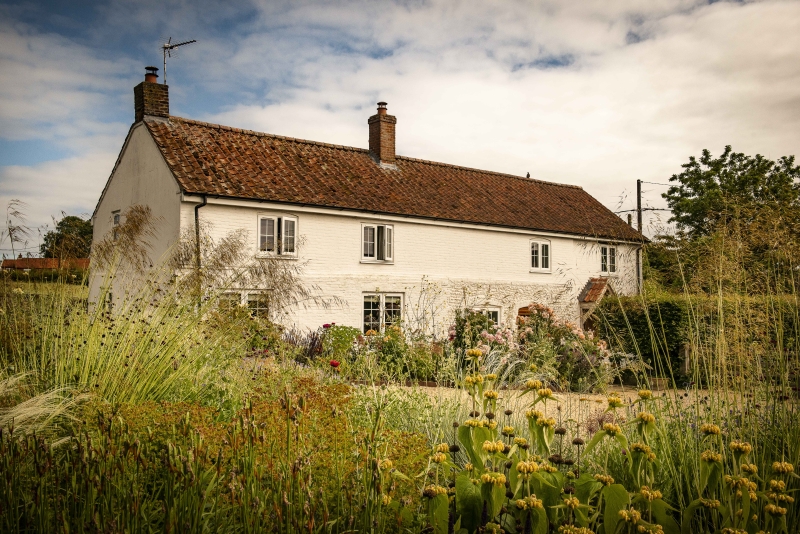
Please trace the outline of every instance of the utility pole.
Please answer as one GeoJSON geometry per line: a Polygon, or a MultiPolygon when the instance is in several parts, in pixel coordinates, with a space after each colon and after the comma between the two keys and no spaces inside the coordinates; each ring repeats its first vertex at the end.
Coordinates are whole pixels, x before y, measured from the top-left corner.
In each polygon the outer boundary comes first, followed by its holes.
{"type": "MultiPolygon", "coordinates": [[[[642,232],[642,205],[641,207],[642,193],[641,188],[643,180],[637,179],[637,205],[636,209],[637,215],[637,229],[641,235],[642,232]]],[[[637,287],[639,294],[641,294],[643,282],[642,277],[642,252],[643,242],[642,245],[637,248],[636,253],[637,287]]]]}
{"type": "Polygon", "coordinates": [[[642,208],[641,204],[642,198],[642,181],[639,179],[637,179],[637,228],[640,233],[642,232],[642,208]]]}

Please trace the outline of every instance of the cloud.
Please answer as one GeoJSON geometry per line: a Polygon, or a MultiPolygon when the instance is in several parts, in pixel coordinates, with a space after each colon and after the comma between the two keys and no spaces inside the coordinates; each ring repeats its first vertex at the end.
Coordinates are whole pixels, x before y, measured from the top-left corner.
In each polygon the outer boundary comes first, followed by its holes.
{"type": "MultiPolygon", "coordinates": [[[[0,71],[0,136],[16,139],[44,139],[70,148],[72,156],[57,166],[6,167],[0,173],[3,188],[14,180],[18,195],[32,199],[48,215],[85,196],[83,211],[91,211],[125,135],[132,111],[131,87],[137,83],[143,63],[156,61],[158,37],[197,38],[170,65],[171,108],[175,114],[278,134],[364,147],[368,144],[366,121],[378,100],[386,100],[398,120],[397,146],[399,154],[581,185],[611,208],[631,209],[636,179],[663,183],[691,156],[707,148],[718,154],[727,143],[737,150],[775,158],[796,152],[800,136],[800,65],[795,58],[800,45],[800,4],[793,2],[709,2],[696,0],[625,0],[464,2],[441,0],[380,2],[361,0],[330,2],[257,0],[222,4],[207,2],[136,2],[116,0],[95,8],[97,35],[60,33],[15,21],[0,23],[0,56],[9,67],[0,71]],[[54,180],[56,190],[74,177],[84,181],[85,193],[61,198],[33,185],[54,180]]],[[[662,207],[659,186],[647,186],[645,202],[662,207]]]]}

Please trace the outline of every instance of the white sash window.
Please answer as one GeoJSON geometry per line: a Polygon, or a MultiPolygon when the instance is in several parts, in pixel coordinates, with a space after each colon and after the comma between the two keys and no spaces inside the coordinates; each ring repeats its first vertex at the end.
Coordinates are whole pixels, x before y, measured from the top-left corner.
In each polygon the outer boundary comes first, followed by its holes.
{"type": "Polygon", "coordinates": [[[393,225],[362,224],[362,262],[382,262],[391,263],[393,260],[393,225]]]}
{"type": "Polygon", "coordinates": [[[294,256],[296,253],[297,231],[297,218],[289,216],[268,216],[259,216],[258,237],[258,242],[259,252],[263,254],[271,254],[287,256],[294,256]]]}

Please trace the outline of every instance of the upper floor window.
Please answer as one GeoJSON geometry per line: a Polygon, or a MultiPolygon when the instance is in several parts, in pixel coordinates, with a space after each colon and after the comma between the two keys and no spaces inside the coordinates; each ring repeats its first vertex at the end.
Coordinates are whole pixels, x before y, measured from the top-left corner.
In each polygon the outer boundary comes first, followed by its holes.
{"type": "Polygon", "coordinates": [[[605,274],[612,274],[617,272],[617,250],[615,246],[601,245],[600,249],[601,255],[601,272],[605,274]]]}
{"type": "Polygon", "coordinates": [[[120,224],[121,217],[119,209],[116,211],[112,212],[113,230],[113,240],[117,241],[118,235],[118,228],[120,224]]]}
{"type": "Polygon", "coordinates": [[[269,253],[279,255],[292,256],[296,255],[297,228],[297,218],[290,216],[259,216],[259,228],[258,235],[259,251],[262,253],[269,253]]]}
{"type": "Polygon", "coordinates": [[[362,261],[371,262],[393,262],[393,225],[362,224],[362,261]]]}
{"type": "Polygon", "coordinates": [[[549,241],[535,240],[530,240],[530,246],[531,260],[530,267],[531,271],[550,272],[551,256],[551,250],[549,241]]]}

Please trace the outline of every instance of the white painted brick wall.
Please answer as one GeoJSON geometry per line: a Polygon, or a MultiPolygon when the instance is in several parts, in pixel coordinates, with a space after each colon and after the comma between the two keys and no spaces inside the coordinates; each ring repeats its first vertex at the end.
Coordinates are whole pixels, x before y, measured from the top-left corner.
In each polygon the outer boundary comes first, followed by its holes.
{"type": "MultiPolygon", "coordinates": [[[[296,310],[291,319],[297,327],[313,329],[330,322],[358,327],[362,326],[363,295],[367,292],[390,292],[404,294],[404,319],[412,328],[422,309],[433,310],[427,321],[440,334],[447,328],[456,309],[465,306],[499,306],[507,324],[512,324],[518,308],[535,301],[551,305],[566,319],[578,323],[579,313],[577,298],[590,277],[601,276],[599,246],[595,241],[561,236],[417,220],[356,214],[343,211],[319,210],[265,204],[253,207],[251,202],[224,206],[212,198],[200,211],[202,224],[209,224],[212,239],[220,239],[230,232],[243,229],[248,232],[250,248],[256,253],[258,215],[292,215],[297,217],[301,247],[298,261],[305,262],[304,279],[308,285],[318,286],[321,298],[337,297],[342,303],[329,309],[312,306],[296,310]],[[377,221],[394,224],[394,264],[361,263],[361,223],[377,221]],[[530,273],[529,241],[532,237],[551,241],[551,273],[530,273]]],[[[618,272],[612,283],[618,293],[631,295],[636,289],[635,246],[622,244],[618,249],[618,272]]],[[[184,202],[181,207],[181,226],[193,229],[194,203],[184,202]]]]}

